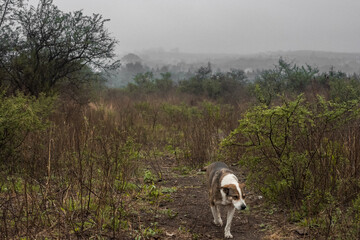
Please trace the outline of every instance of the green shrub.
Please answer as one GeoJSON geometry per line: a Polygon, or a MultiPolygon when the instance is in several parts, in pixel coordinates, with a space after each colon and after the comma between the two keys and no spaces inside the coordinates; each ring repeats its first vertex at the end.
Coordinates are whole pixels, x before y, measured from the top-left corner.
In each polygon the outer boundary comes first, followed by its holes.
{"type": "Polygon", "coordinates": [[[249,110],[239,122],[239,126],[223,141],[222,146],[239,146],[245,149],[239,161],[249,170],[249,182],[255,186],[270,200],[300,211],[302,216],[316,215],[328,207],[333,201],[350,203],[354,196],[354,192],[359,192],[358,182],[349,171],[358,171],[360,166],[357,160],[350,156],[359,150],[348,142],[358,134],[359,128],[354,128],[359,114],[358,101],[351,101],[336,103],[325,100],[319,96],[316,102],[310,103],[305,101],[303,95],[299,95],[296,100],[292,101],[283,100],[283,105],[269,108],[265,105],[257,106],[249,110]],[[355,125],[350,124],[355,121],[355,125]]]}
{"type": "Polygon", "coordinates": [[[342,102],[346,101],[359,99],[360,93],[360,87],[359,80],[355,79],[355,78],[337,77],[338,78],[333,77],[330,81],[329,83],[330,87],[330,98],[337,102],[342,102]]]}
{"type": "Polygon", "coordinates": [[[269,200],[287,207],[291,212],[291,220],[300,222],[304,226],[314,230],[314,235],[323,236],[327,238],[351,239],[358,238],[360,233],[359,224],[359,202],[358,195],[360,191],[358,177],[360,166],[356,156],[360,150],[355,141],[360,133],[359,122],[359,104],[357,100],[346,101],[339,103],[328,101],[319,96],[315,102],[306,102],[303,95],[299,95],[296,100],[290,101],[283,99],[283,105],[270,108],[264,104],[251,108],[239,122],[239,126],[222,142],[223,146],[228,148],[233,157],[235,152],[239,152],[239,148],[244,150],[240,156],[240,163],[249,170],[248,181],[264,194],[269,200]]]}
{"type": "Polygon", "coordinates": [[[190,93],[196,95],[205,96],[211,99],[216,100],[220,99],[225,101],[230,102],[234,100],[233,96],[240,93],[243,94],[240,90],[244,88],[246,81],[246,76],[243,70],[231,69],[230,71],[223,73],[221,72],[213,73],[209,62],[207,67],[200,67],[197,71],[194,77],[185,80],[179,81],[179,90],[183,92],[190,93]]]}
{"type": "Polygon", "coordinates": [[[38,130],[42,130],[49,126],[47,119],[53,108],[54,97],[46,97],[45,95],[41,95],[37,98],[29,96],[19,93],[15,96],[6,96],[4,90],[0,94],[0,154],[3,158],[0,158],[0,164],[8,163],[9,159],[15,160],[20,153],[16,150],[21,146],[25,139],[30,133],[38,130]]]}
{"type": "Polygon", "coordinates": [[[273,101],[278,95],[287,93],[294,93],[298,94],[304,92],[311,81],[318,73],[318,69],[312,67],[308,65],[299,67],[295,64],[291,64],[280,58],[278,64],[274,69],[265,70],[257,77],[253,86],[253,93],[260,103],[270,105],[273,101]]]}

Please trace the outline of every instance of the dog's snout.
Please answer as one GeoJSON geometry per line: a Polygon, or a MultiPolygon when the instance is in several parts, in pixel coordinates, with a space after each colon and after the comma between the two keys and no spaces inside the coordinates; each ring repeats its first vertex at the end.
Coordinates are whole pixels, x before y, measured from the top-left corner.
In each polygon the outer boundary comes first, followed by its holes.
{"type": "Polygon", "coordinates": [[[242,210],[246,209],[246,205],[242,204],[241,206],[241,210],[242,210]]]}

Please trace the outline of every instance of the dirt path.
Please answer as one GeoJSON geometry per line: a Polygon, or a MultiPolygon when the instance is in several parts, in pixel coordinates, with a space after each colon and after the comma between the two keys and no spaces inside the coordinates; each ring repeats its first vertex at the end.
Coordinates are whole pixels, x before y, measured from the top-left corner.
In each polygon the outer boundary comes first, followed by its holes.
{"type": "MultiPolygon", "coordinates": [[[[212,222],[213,220],[208,201],[208,195],[206,189],[204,172],[194,171],[183,175],[175,173],[171,166],[167,166],[162,169],[163,173],[163,181],[158,184],[164,188],[176,187],[176,191],[171,193],[172,201],[165,201],[158,204],[161,211],[169,212],[168,217],[161,217],[157,219],[158,227],[164,230],[162,235],[159,239],[224,239],[224,227],[217,227],[212,222]]],[[[275,214],[271,209],[264,209],[263,203],[259,196],[247,190],[246,202],[249,210],[241,211],[236,211],[232,224],[231,232],[235,239],[246,239],[250,240],[257,239],[283,239],[283,233],[279,236],[276,232],[282,232],[281,227],[285,217],[278,213],[275,214]]],[[[239,172],[238,168],[232,167],[241,182],[245,180],[245,176],[239,172]]],[[[292,239],[298,238],[294,234],[290,234],[285,238],[292,239]]],[[[222,218],[226,224],[226,213],[222,212],[222,218]]]]}

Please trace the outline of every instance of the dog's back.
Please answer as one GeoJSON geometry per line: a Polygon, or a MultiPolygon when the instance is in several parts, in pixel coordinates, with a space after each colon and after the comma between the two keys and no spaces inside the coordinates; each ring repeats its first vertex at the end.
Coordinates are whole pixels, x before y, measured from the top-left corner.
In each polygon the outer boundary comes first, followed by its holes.
{"type": "Polygon", "coordinates": [[[211,190],[219,189],[220,187],[221,179],[225,174],[229,173],[233,173],[225,163],[221,162],[215,162],[206,167],[206,174],[208,182],[208,188],[211,192],[211,190]]]}
{"type": "Polygon", "coordinates": [[[229,169],[227,165],[225,163],[221,162],[215,162],[206,167],[206,174],[209,181],[210,181],[209,184],[211,184],[211,182],[214,177],[215,173],[223,169],[229,169]]]}

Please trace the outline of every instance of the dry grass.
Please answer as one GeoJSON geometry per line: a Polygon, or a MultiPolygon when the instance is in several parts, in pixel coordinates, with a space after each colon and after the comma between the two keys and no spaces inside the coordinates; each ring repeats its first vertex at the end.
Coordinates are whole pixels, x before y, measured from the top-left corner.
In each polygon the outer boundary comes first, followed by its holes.
{"type": "MultiPolygon", "coordinates": [[[[47,130],[30,133],[19,150],[22,159],[14,172],[1,172],[0,213],[1,217],[0,232],[3,238],[29,237],[35,239],[43,238],[100,237],[129,236],[129,234],[145,234],[138,223],[140,219],[131,217],[131,211],[136,211],[142,207],[131,204],[133,198],[146,198],[152,194],[143,181],[144,169],[150,169],[159,180],[161,176],[161,162],[168,158],[175,159],[179,165],[200,166],[214,158],[221,135],[228,134],[230,121],[237,119],[239,113],[233,108],[225,107],[208,102],[190,101],[192,105],[185,104],[180,97],[134,97],[111,91],[100,100],[84,106],[69,102],[59,102],[56,110],[50,118],[52,124],[47,130]],[[221,116],[229,116],[227,121],[221,116]]],[[[148,204],[149,200],[139,200],[148,204]]]]}

